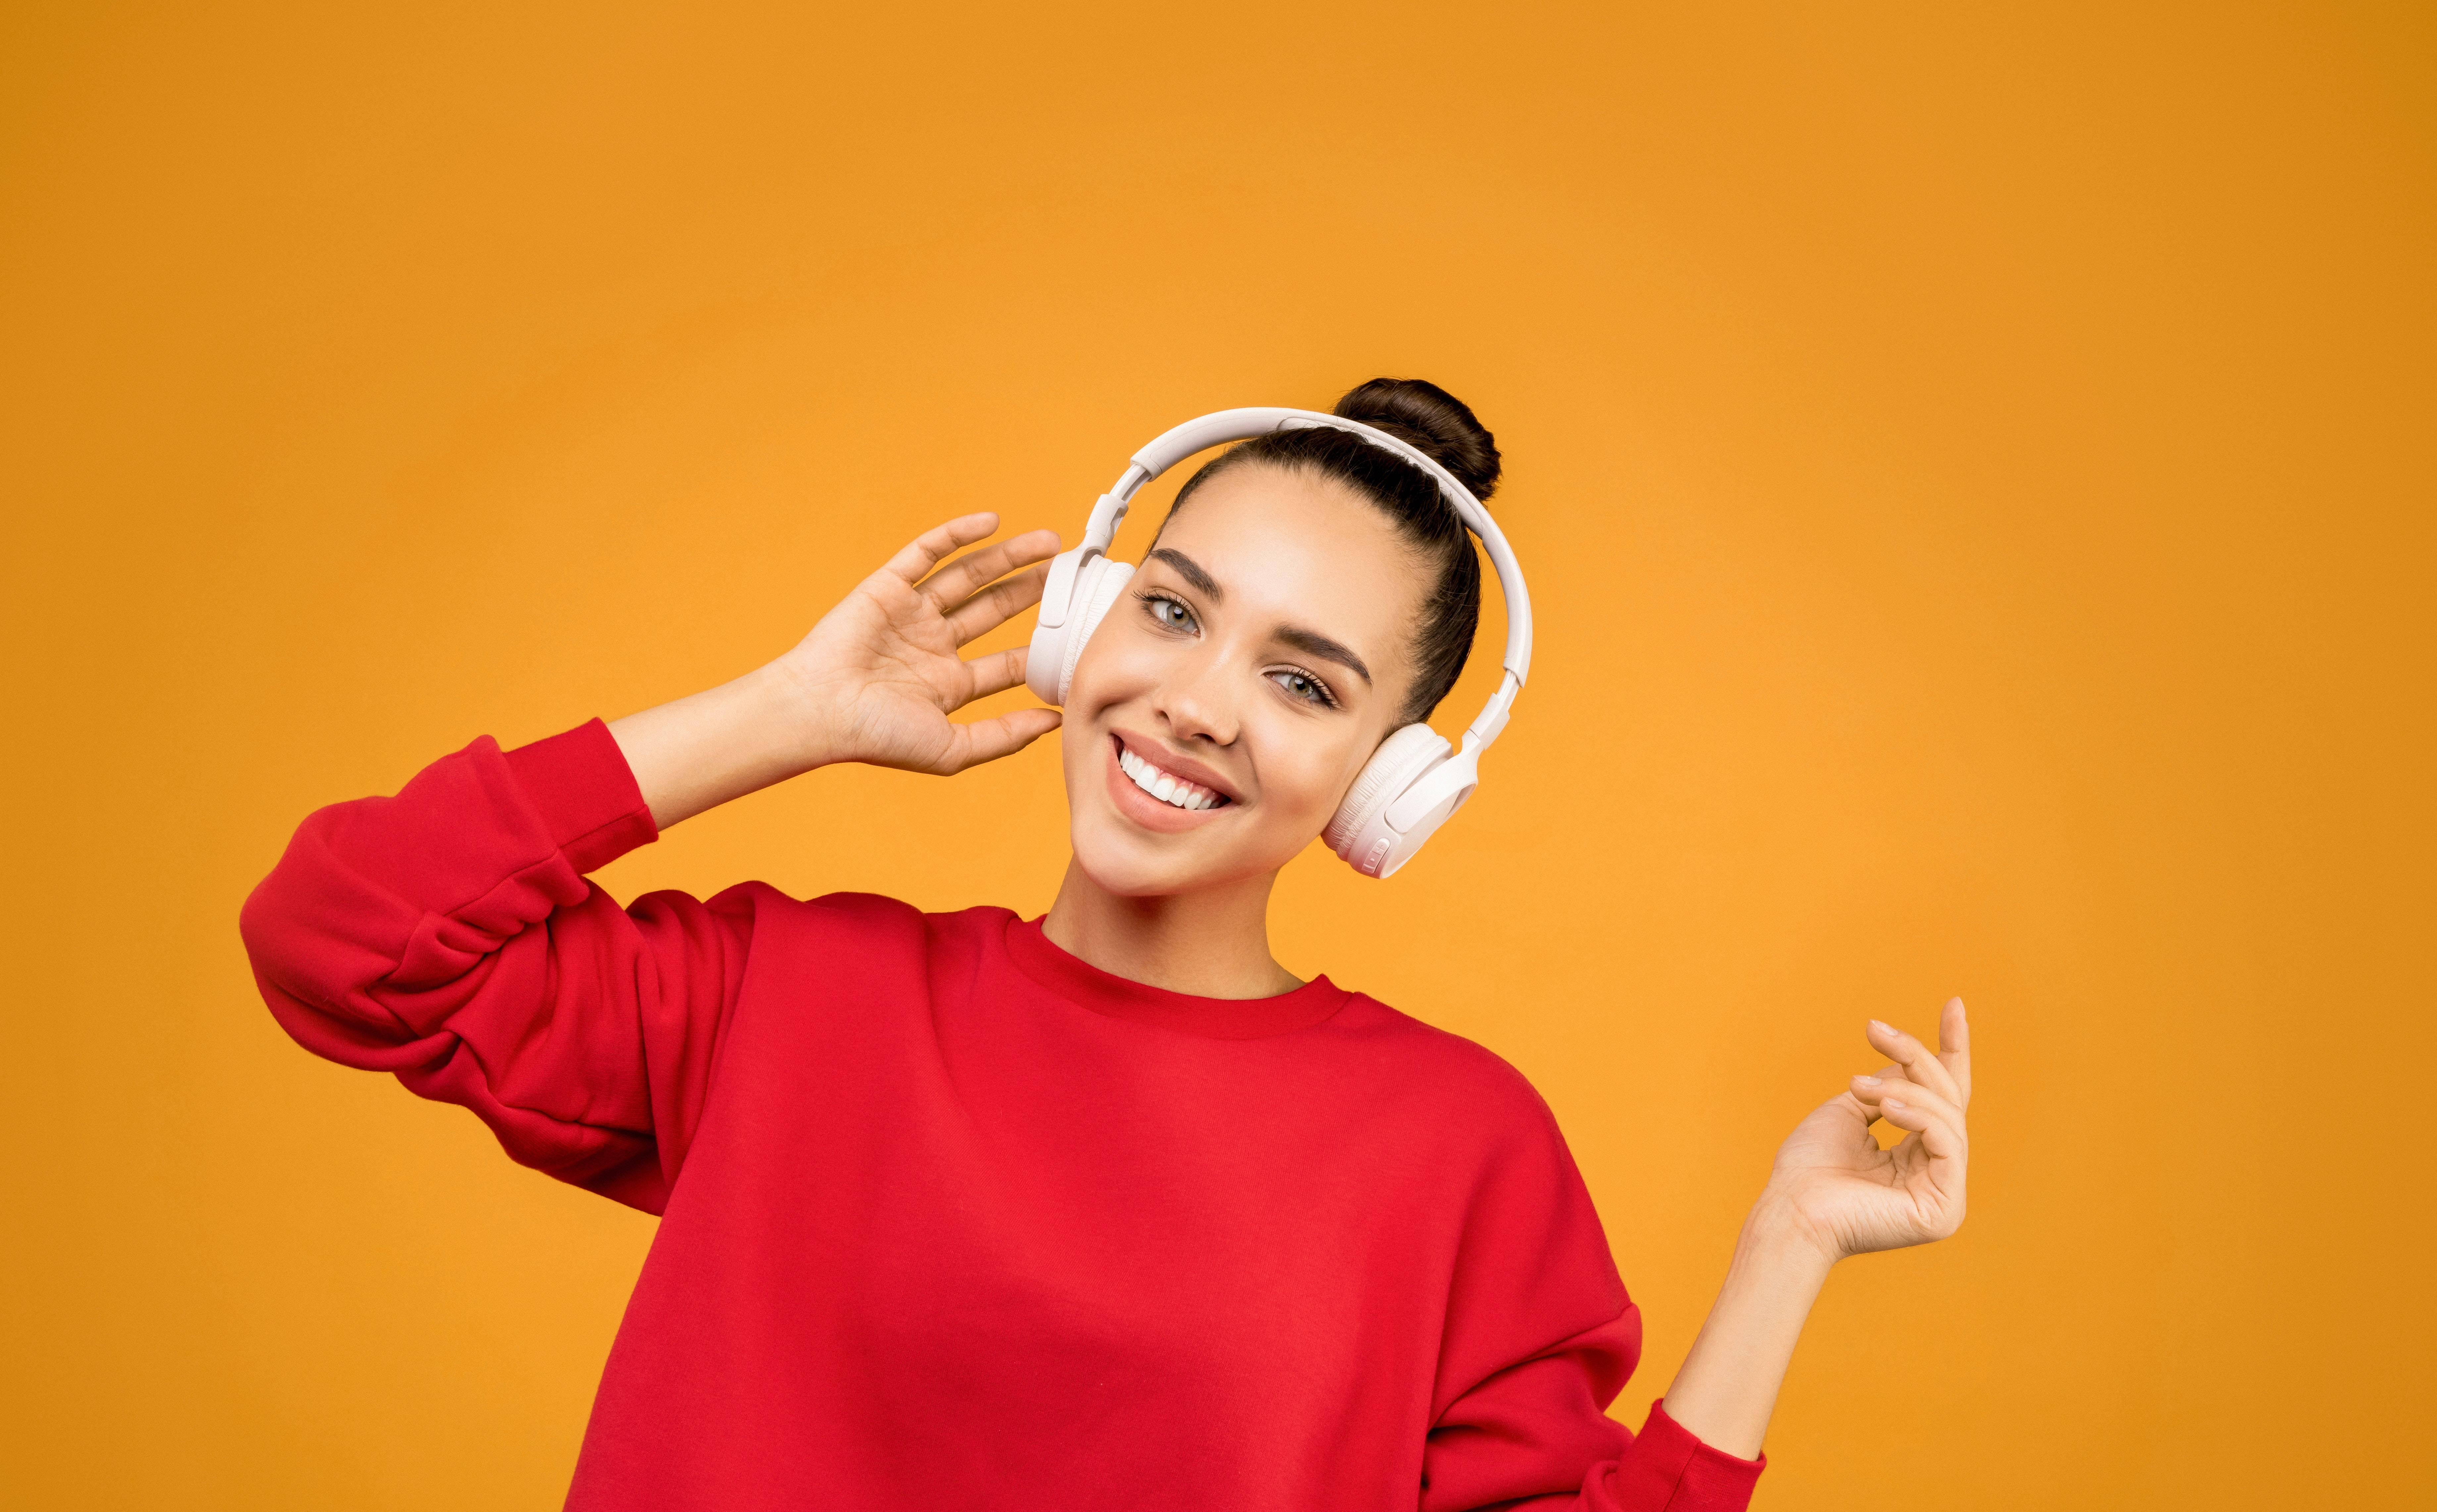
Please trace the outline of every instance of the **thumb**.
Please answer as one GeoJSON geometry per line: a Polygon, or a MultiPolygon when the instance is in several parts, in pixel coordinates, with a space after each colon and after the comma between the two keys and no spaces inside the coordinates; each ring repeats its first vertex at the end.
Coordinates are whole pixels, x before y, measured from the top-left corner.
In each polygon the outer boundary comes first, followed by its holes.
{"type": "Polygon", "coordinates": [[[953,739],[945,772],[952,773],[1014,753],[1059,726],[1063,716],[1059,709],[1034,706],[966,724],[952,725],[953,739]]]}

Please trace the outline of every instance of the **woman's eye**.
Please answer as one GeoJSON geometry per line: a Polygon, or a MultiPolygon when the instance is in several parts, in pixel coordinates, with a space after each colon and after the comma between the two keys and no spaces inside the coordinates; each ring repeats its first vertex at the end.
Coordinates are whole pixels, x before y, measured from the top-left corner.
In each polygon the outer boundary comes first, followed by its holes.
{"type": "Polygon", "coordinates": [[[1167,628],[1183,630],[1191,628],[1194,623],[1191,611],[1179,601],[1162,595],[1142,595],[1148,610],[1156,623],[1167,628]]]}
{"type": "Polygon", "coordinates": [[[1271,675],[1292,695],[1316,704],[1332,705],[1334,701],[1324,685],[1306,674],[1293,671],[1281,671],[1271,675]]]}

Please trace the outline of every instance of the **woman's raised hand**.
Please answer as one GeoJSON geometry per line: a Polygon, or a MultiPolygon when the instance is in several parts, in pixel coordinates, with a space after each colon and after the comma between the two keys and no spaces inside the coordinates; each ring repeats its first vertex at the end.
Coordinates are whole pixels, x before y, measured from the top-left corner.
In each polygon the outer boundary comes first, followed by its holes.
{"type": "Polygon", "coordinates": [[[1049,529],[1028,532],[941,563],[952,552],[988,536],[998,525],[995,512],[980,512],[946,521],[907,545],[831,609],[798,645],[772,664],[802,698],[815,748],[810,765],[850,761],[945,775],[1015,752],[1059,725],[1060,711],[1033,706],[962,725],[947,717],[968,702],[1024,683],[1027,648],[1021,645],[969,661],[958,649],[1038,601],[1060,538],[1049,529]]]}
{"type": "Polygon", "coordinates": [[[1056,534],[1040,529],[978,551],[932,571],[952,550],[991,535],[998,517],[987,512],[956,519],[924,534],[859,585],[787,654],[728,683],[622,717],[608,726],[657,825],[664,829],[690,816],[823,765],[849,760],[945,775],[1019,749],[1060,724],[1060,712],[1036,706],[963,725],[947,718],[963,704],[1024,681],[1026,647],[967,661],[957,649],[1039,600],[1047,570],[1038,564],[1060,549],[1056,534]]]}
{"type": "Polygon", "coordinates": [[[1936,1053],[1909,1034],[1874,1020],[1866,1030],[1866,1041],[1891,1062],[1873,1076],[1855,1075],[1850,1086],[1813,1111],[1781,1144],[1768,1186],[1831,1261],[1847,1256],[1933,1241],[1952,1234],[1963,1221],[1969,1144],[1965,1115],[1972,1090],[1969,1028],[1963,1002],[1955,997],[1943,1005],[1936,1053]],[[1882,1151],[1868,1128],[1879,1117],[1907,1132],[1899,1143],[1882,1151]]]}

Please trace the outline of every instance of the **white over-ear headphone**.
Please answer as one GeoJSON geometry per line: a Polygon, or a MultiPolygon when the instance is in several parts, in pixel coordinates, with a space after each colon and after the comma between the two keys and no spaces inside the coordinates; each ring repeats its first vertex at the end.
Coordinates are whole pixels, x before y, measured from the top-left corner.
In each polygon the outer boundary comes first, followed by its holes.
{"type": "Polygon", "coordinates": [[[1426,471],[1487,551],[1500,584],[1508,623],[1501,684],[1464,733],[1461,750],[1422,722],[1392,731],[1372,755],[1324,833],[1324,843],[1364,875],[1383,878],[1395,871],[1478,786],[1478,757],[1501,731],[1528,670],[1533,637],[1529,598],[1520,570],[1500,530],[1477,499],[1444,467],[1415,448],[1375,428],[1333,414],[1286,408],[1243,408],[1210,413],[1167,431],[1133,455],[1129,467],[1092,510],[1082,542],[1053,558],[1028,655],[1026,684],[1046,702],[1064,703],[1081,651],[1136,568],[1104,554],[1137,491],[1176,463],[1210,447],[1291,429],[1325,427],[1348,432],[1426,471]]]}

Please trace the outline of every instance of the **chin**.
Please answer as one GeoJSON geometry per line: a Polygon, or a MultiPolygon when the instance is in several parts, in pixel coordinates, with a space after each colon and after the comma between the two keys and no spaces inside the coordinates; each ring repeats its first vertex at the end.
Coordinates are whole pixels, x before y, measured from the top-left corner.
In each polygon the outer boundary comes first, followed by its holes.
{"type": "Polygon", "coordinates": [[[1073,803],[1070,796],[1070,840],[1076,864],[1100,888],[1113,896],[1137,897],[1171,896],[1229,886],[1278,870],[1303,849],[1301,843],[1282,853],[1247,854],[1245,845],[1218,846],[1183,842],[1183,837],[1148,834],[1131,825],[1120,815],[1093,811],[1073,803]]]}
{"type": "Polygon", "coordinates": [[[1078,817],[1070,824],[1070,837],[1077,865],[1103,890],[1114,896],[1146,897],[1188,893],[1233,879],[1234,873],[1224,867],[1210,864],[1210,858],[1174,853],[1164,854],[1152,845],[1108,832],[1117,821],[1078,817]]]}

